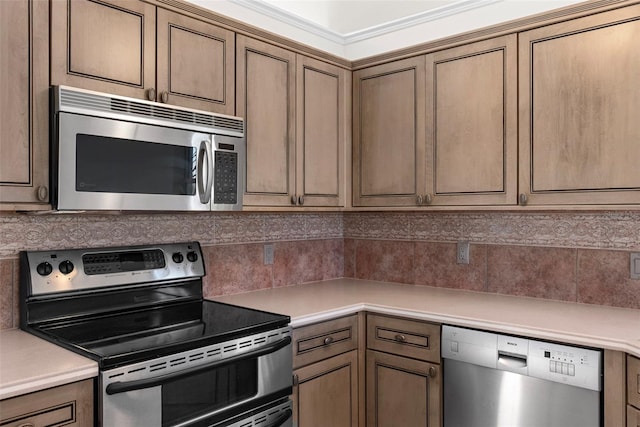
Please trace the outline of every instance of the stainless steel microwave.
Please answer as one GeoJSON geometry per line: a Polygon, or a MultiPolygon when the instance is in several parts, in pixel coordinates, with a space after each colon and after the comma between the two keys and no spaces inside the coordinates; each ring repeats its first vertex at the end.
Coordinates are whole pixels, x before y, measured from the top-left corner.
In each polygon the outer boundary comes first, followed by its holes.
{"type": "Polygon", "coordinates": [[[241,210],[246,160],[246,150],[243,119],[239,118],[63,86],[53,86],[52,91],[52,201],[56,210],[98,210],[185,211],[241,210]]]}

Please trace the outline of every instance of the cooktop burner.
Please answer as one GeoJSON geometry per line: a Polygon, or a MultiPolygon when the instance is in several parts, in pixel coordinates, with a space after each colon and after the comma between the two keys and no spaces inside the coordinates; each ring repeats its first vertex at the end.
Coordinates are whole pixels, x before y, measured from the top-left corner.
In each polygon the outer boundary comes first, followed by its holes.
{"type": "Polygon", "coordinates": [[[285,326],[289,323],[290,317],[206,300],[173,304],[163,307],[157,307],[137,310],[130,312],[109,314],[84,320],[64,321],[32,327],[35,333],[46,336],[63,346],[72,348],[98,361],[102,368],[117,366],[122,363],[128,363],[208,345],[285,326]]]}
{"type": "Polygon", "coordinates": [[[101,368],[113,367],[226,341],[287,326],[291,318],[287,316],[205,300],[202,294],[202,278],[205,273],[199,243],[192,243],[138,247],[26,252],[21,254],[21,328],[98,361],[101,368]]]}

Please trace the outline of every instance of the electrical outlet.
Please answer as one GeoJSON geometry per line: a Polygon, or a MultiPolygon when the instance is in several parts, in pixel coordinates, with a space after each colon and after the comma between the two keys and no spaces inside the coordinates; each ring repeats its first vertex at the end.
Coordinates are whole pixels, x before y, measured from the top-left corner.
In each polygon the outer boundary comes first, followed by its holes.
{"type": "Polygon", "coordinates": [[[635,252],[630,254],[630,278],[633,279],[640,279],[640,254],[639,252],[635,252]]]}
{"type": "Polygon", "coordinates": [[[469,264],[470,260],[470,243],[467,241],[459,241],[457,244],[457,264],[469,264]]]}
{"type": "Polygon", "coordinates": [[[264,265],[272,265],[274,262],[274,245],[272,244],[264,244],[264,265]]]}

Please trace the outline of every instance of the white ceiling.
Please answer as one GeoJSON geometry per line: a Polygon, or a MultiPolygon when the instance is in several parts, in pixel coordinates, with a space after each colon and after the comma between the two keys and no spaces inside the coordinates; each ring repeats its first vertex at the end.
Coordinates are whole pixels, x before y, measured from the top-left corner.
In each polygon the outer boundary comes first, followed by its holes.
{"type": "Polygon", "coordinates": [[[213,11],[347,59],[355,60],[462,33],[581,2],[582,0],[187,0],[213,11]]]}
{"type": "Polygon", "coordinates": [[[433,0],[262,0],[263,2],[280,9],[284,12],[292,14],[307,20],[343,36],[362,31],[405,18],[424,14],[440,8],[460,2],[456,0],[445,0],[441,1],[433,0]]]}

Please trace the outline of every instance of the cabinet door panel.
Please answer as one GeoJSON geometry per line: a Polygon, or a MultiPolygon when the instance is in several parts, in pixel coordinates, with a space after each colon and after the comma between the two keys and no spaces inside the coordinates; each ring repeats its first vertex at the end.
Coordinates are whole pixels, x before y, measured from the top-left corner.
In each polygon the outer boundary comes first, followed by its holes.
{"type": "Polygon", "coordinates": [[[353,206],[392,206],[415,205],[418,194],[424,194],[425,146],[424,127],[420,124],[425,113],[425,58],[423,56],[360,70],[354,73],[354,97],[353,120],[354,131],[353,164],[353,206]]]}
{"type": "Polygon", "coordinates": [[[52,1],[51,30],[52,37],[51,54],[52,62],[51,66],[52,84],[66,85],[145,99],[145,89],[155,88],[155,7],[144,2],[128,0],[116,2],[85,0],[52,1]]]}
{"type": "Polygon", "coordinates": [[[367,350],[367,425],[381,427],[438,427],[441,423],[441,394],[440,389],[441,380],[440,367],[433,364],[379,352],[367,350]],[[430,371],[436,375],[430,377],[430,371]]]}
{"type": "Polygon", "coordinates": [[[49,135],[48,131],[49,119],[49,42],[48,29],[49,5],[47,1],[1,1],[0,6],[0,85],[2,89],[0,100],[0,189],[0,201],[2,208],[13,209],[17,208],[26,209],[24,203],[48,203],[49,164],[48,159],[49,135]]]}
{"type": "Polygon", "coordinates": [[[157,20],[157,35],[158,39],[157,56],[157,90],[160,101],[164,91],[168,94],[167,103],[232,115],[235,111],[234,86],[234,66],[235,38],[233,32],[195,19],[162,9],[158,9],[157,20]]]}
{"type": "Polygon", "coordinates": [[[295,371],[298,382],[294,389],[293,397],[294,407],[294,419],[299,427],[350,427],[358,425],[358,387],[357,350],[351,351],[299,369],[295,371]]]}
{"type": "Polygon", "coordinates": [[[344,161],[346,98],[346,70],[299,55],[297,69],[297,146],[300,150],[297,154],[297,182],[303,187],[298,190],[298,195],[304,196],[304,206],[343,206],[344,161]]]}
{"type": "Polygon", "coordinates": [[[427,156],[433,156],[433,205],[516,204],[517,156],[517,35],[510,35],[434,53],[427,56],[427,99],[431,106],[427,110],[427,156]]]}
{"type": "Polygon", "coordinates": [[[637,53],[637,41],[640,37],[640,6],[636,5],[526,32],[520,37],[521,169],[522,192],[530,193],[529,202],[544,204],[640,203],[640,171],[636,161],[640,156],[640,121],[636,118],[640,107],[640,92],[635,90],[640,69],[640,57],[637,53]]]}
{"type": "Polygon", "coordinates": [[[295,193],[295,68],[296,56],[293,52],[242,36],[237,36],[237,114],[245,119],[247,150],[247,174],[244,205],[290,205],[292,197],[295,193]]]}

